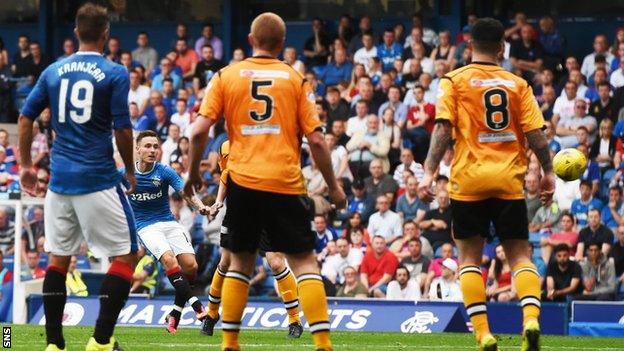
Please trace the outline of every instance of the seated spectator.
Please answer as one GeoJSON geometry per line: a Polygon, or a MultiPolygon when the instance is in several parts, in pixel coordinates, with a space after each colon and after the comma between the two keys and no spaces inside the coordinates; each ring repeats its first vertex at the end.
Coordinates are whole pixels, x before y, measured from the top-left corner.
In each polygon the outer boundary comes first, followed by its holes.
{"type": "Polygon", "coordinates": [[[369,195],[366,191],[364,182],[360,179],[355,179],[351,186],[352,194],[348,198],[348,206],[345,212],[339,212],[338,217],[344,220],[345,216],[349,218],[349,224],[356,213],[360,222],[368,222],[369,217],[375,212],[376,199],[369,195]]]}
{"type": "Polygon", "coordinates": [[[438,190],[436,197],[439,206],[438,208],[427,211],[419,226],[422,231],[421,236],[425,238],[430,242],[434,252],[443,245],[447,243],[453,243],[453,239],[451,233],[451,222],[450,201],[448,192],[444,190],[438,190]]]}
{"type": "Polygon", "coordinates": [[[120,64],[124,66],[128,72],[129,72],[135,69],[140,63],[137,61],[133,60],[132,55],[129,51],[122,50],[121,52],[120,59],[120,64]]]}
{"type": "Polygon", "coordinates": [[[319,18],[314,18],[312,21],[312,36],[307,39],[304,44],[304,55],[306,58],[306,65],[311,68],[327,64],[329,54],[330,38],[325,34],[323,21],[319,18]]]}
{"type": "Polygon", "coordinates": [[[582,274],[582,269],[578,262],[570,260],[570,249],[564,242],[554,247],[554,258],[548,265],[546,277],[546,290],[543,299],[559,302],[565,302],[569,296],[571,296],[582,293],[583,287],[581,284],[582,274]]]}
{"type": "Polygon", "coordinates": [[[405,95],[412,93],[413,97],[408,111],[407,124],[404,137],[412,142],[412,148],[423,161],[426,154],[426,150],[428,149],[429,137],[432,131],[435,115],[435,105],[429,102],[425,101],[425,91],[423,87],[418,84],[405,95]]]}
{"type": "Polygon", "coordinates": [[[593,197],[592,192],[592,183],[585,180],[580,182],[579,189],[580,193],[580,197],[576,199],[572,202],[571,208],[571,212],[574,217],[576,224],[579,229],[586,227],[588,222],[588,214],[589,210],[594,209],[601,211],[603,207],[602,202],[597,198],[593,197]]]}
{"type": "Polygon", "coordinates": [[[179,138],[176,149],[172,152],[169,161],[170,166],[175,162],[181,164],[185,158],[188,158],[189,152],[190,141],[189,141],[188,137],[184,136],[179,138]]]}
{"type": "Polygon", "coordinates": [[[150,88],[141,84],[140,72],[133,70],[129,72],[130,87],[128,95],[128,103],[134,102],[137,106],[140,114],[144,111],[147,105],[150,95],[150,88]]]}
{"type": "Polygon", "coordinates": [[[13,281],[13,271],[4,266],[4,261],[3,263],[4,255],[1,250],[0,253],[0,284],[3,286],[13,281]]]}
{"type": "Polygon", "coordinates": [[[384,298],[386,293],[387,285],[392,279],[398,265],[398,261],[395,255],[387,249],[386,242],[383,236],[374,236],[372,240],[372,249],[365,254],[360,269],[360,278],[363,284],[367,289],[369,296],[384,298]]]}
{"type": "Polygon", "coordinates": [[[346,179],[353,182],[353,176],[350,169],[348,165],[349,158],[348,156],[348,152],[345,147],[336,143],[336,137],[331,133],[326,133],[324,137],[326,143],[330,152],[332,168],[334,175],[337,179],[346,179]]]}
{"type": "Polygon", "coordinates": [[[3,146],[5,148],[6,156],[5,163],[9,166],[13,167],[17,164],[15,154],[16,156],[16,149],[17,149],[16,145],[11,144],[9,139],[9,135],[8,131],[4,129],[0,129],[0,146],[3,146]]]}
{"type": "MultiPolygon", "coordinates": [[[[624,59],[620,59],[619,65],[617,69],[612,72],[609,81],[611,85],[615,89],[619,88],[623,86],[624,86],[624,59]]],[[[623,53],[624,51],[624,44],[621,43],[620,46],[622,50],[623,53]]]]}
{"type": "MultiPolygon", "coordinates": [[[[578,94],[578,85],[573,81],[570,80],[565,83],[564,88],[560,96],[555,100],[553,108],[552,120],[553,126],[558,127],[559,120],[565,120],[571,118],[575,115],[575,105],[578,94]]],[[[584,95],[579,94],[581,99],[584,95]]]]}
{"type": "Polygon", "coordinates": [[[616,280],[620,286],[624,285],[624,224],[620,224],[617,229],[617,240],[614,244],[612,249],[610,255],[614,262],[616,275],[616,280]]]}
{"type": "Polygon", "coordinates": [[[316,235],[315,254],[319,255],[323,253],[326,255],[328,250],[325,249],[330,241],[335,241],[338,237],[338,235],[328,228],[327,223],[326,217],[322,215],[316,215],[314,218],[314,231],[316,235]]]}
{"type": "Polygon", "coordinates": [[[219,70],[226,66],[224,62],[219,59],[215,57],[214,49],[211,45],[207,44],[201,48],[201,60],[196,65],[194,71],[194,77],[200,78],[199,79],[202,87],[206,85],[219,70]]]}
{"type": "Polygon", "coordinates": [[[302,74],[305,74],[306,69],[305,65],[302,61],[297,58],[297,52],[296,48],[292,46],[287,46],[284,50],[283,54],[284,62],[291,66],[291,67],[297,71],[302,74]]]}
{"type": "Polygon", "coordinates": [[[379,236],[383,237],[388,245],[390,245],[396,240],[401,239],[402,229],[402,222],[400,216],[396,213],[390,210],[390,201],[385,194],[380,194],[376,200],[376,207],[378,211],[371,216],[368,223],[368,232],[371,237],[379,236]]]}
{"type": "Polygon", "coordinates": [[[26,258],[26,266],[22,266],[21,277],[22,281],[44,278],[46,273],[46,272],[43,268],[39,267],[40,257],[39,252],[35,250],[32,250],[27,253],[26,258]]]}
{"type": "Polygon", "coordinates": [[[511,268],[505,254],[504,247],[500,244],[496,246],[495,253],[495,259],[492,260],[488,275],[488,282],[493,283],[486,289],[486,294],[490,301],[507,302],[517,299],[517,295],[512,286],[512,273],[511,268]]]}
{"type": "Polygon", "coordinates": [[[418,282],[421,289],[424,289],[430,264],[430,259],[422,254],[422,244],[420,238],[414,238],[410,240],[408,245],[409,249],[409,256],[404,258],[400,261],[401,265],[406,267],[410,274],[410,279],[418,282]]]}
{"type": "Polygon", "coordinates": [[[589,157],[589,153],[588,146],[584,145],[579,145],[575,148],[583,153],[588,162],[586,169],[580,179],[582,181],[589,181],[592,185],[592,192],[596,197],[600,189],[600,170],[598,164],[593,160],[589,157]]]}
{"type": "Polygon", "coordinates": [[[568,212],[564,212],[560,218],[560,222],[561,231],[553,233],[553,234],[547,237],[542,237],[540,241],[541,251],[541,256],[544,262],[548,265],[554,248],[555,247],[561,244],[566,244],[571,249],[570,253],[573,257],[579,240],[579,236],[578,232],[574,230],[575,224],[573,215],[568,212]]]}
{"type": "Polygon", "coordinates": [[[367,33],[362,33],[362,37],[361,42],[363,46],[354,53],[353,58],[354,63],[361,64],[365,66],[367,73],[370,69],[370,59],[377,56],[377,48],[374,42],[374,35],[369,32],[367,33]]]}
{"type": "Polygon", "coordinates": [[[529,232],[555,232],[559,230],[559,220],[562,213],[559,208],[556,202],[549,198],[546,202],[542,202],[542,206],[538,209],[533,219],[529,224],[529,232]]]}
{"type": "Polygon", "coordinates": [[[541,96],[541,101],[539,102],[540,108],[545,120],[548,121],[552,119],[554,109],[554,105],[556,100],[556,91],[554,87],[547,86],[543,88],[541,96]]]}
{"type": "Polygon", "coordinates": [[[537,210],[541,207],[540,194],[540,190],[539,175],[532,172],[528,172],[525,177],[525,200],[527,207],[527,211],[528,221],[531,222],[534,217],[537,210]]]}
{"type": "Polygon", "coordinates": [[[357,133],[366,132],[367,126],[367,117],[369,116],[368,105],[365,100],[361,100],[356,103],[355,107],[356,115],[351,117],[347,120],[347,126],[346,133],[348,136],[352,136],[357,133]]]}
{"type": "Polygon", "coordinates": [[[318,166],[312,157],[310,164],[302,169],[302,173],[305,183],[307,191],[307,195],[313,200],[315,214],[326,215],[331,209],[330,204],[326,198],[328,194],[328,187],[318,166]]]}
{"type": "Polygon", "coordinates": [[[615,149],[617,141],[617,137],[613,135],[613,122],[609,119],[604,119],[600,122],[599,131],[599,137],[594,142],[590,149],[589,157],[597,162],[602,174],[608,169],[613,168],[613,160],[615,153],[615,149]]]}
{"type": "Polygon", "coordinates": [[[544,51],[540,42],[535,39],[535,35],[533,27],[529,24],[524,24],[520,30],[520,38],[511,42],[510,53],[509,52],[510,59],[515,71],[519,71],[521,76],[528,81],[532,81],[535,74],[542,68],[544,51]]]}
{"type": "Polygon", "coordinates": [[[391,107],[394,111],[394,119],[401,128],[405,125],[407,117],[407,112],[408,110],[407,105],[400,101],[401,95],[401,91],[399,87],[395,85],[389,87],[387,98],[388,100],[379,107],[378,116],[383,116],[387,108],[391,107]]]}
{"type": "Polygon", "coordinates": [[[87,287],[81,276],[81,272],[76,269],[77,261],[77,256],[71,256],[70,263],[68,267],[66,279],[66,284],[68,296],[78,296],[83,297],[88,296],[88,292],[87,287]]]}
{"type": "Polygon", "coordinates": [[[0,251],[2,251],[4,255],[14,255],[15,226],[13,221],[9,220],[5,207],[0,207],[0,251]]]}
{"type": "Polygon", "coordinates": [[[457,264],[457,259],[453,257],[453,244],[447,243],[442,245],[440,251],[440,257],[431,260],[427,273],[427,277],[425,283],[425,287],[423,290],[424,296],[428,296],[429,292],[429,288],[431,284],[434,279],[442,276],[442,263],[445,259],[449,258],[453,259],[457,264]]]}
{"type": "Polygon", "coordinates": [[[612,62],[615,58],[614,55],[609,52],[609,49],[607,37],[603,34],[599,34],[595,36],[593,46],[594,52],[585,56],[582,62],[581,69],[581,73],[586,77],[592,76],[596,69],[595,60],[596,60],[596,56],[601,55],[605,57],[606,61],[607,67],[610,67],[612,62]]]}
{"type": "Polygon", "coordinates": [[[398,198],[396,208],[397,213],[399,214],[403,222],[412,221],[417,225],[424,219],[425,215],[429,209],[428,205],[420,200],[417,193],[418,181],[414,176],[410,176],[407,180],[407,190],[403,195],[398,198]]]}
{"type": "Polygon", "coordinates": [[[155,76],[152,81],[151,90],[162,91],[163,85],[163,80],[166,78],[170,78],[173,83],[173,88],[177,91],[181,86],[181,77],[173,71],[173,63],[170,59],[165,57],[160,62],[160,73],[155,76]]]}
{"type": "Polygon", "coordinates": [[[200,38],[198,38],[195,42],[194,48],[197,54],[197,55],[201,56],[203,47],[209,45],[213,48],[214,52],[214,57],[219,60],[223,59],[223,44],[221,39],[214,34],[214,29],[212,23],[207,23],[203,25],[200,38]]]}
{"type": "Polygon", "coordinates": [[[195,73],[195,69],[197,64],[200,60],[198,54],[193,50],[188,48],[188,43],[186,38],[178,38],[175,45],[175,49],[178,55],[174,63],[182,69],[182,79],[186,80],[190,80],[195,73]]]}
{"type": "Polygon", "coordinates": [[[158,269],[157,264],[152,256],[146,253],[146,249],[140,244],[137,253],[139,260],[135,268],[133,278],[133,282],[130,293],[138,294],[151,294],[157,283],[158,269]]]}
{"type": "Polygon", "coordinates": [[[395,279],[388,283],[386,298],[388,300],[401,300],[416,301],[420,299],[421,295],[421,291],[419,283],[417,281],[410,279],[410,273],[406,267],[402,266],[398,266],[395,273],[395,279]]]}
{"type": "Polygon", "coordinates": [[[338,120],[339,121],[334,121],[333,125],[331,127],[331,132],[336,138],[336,144],[339,145],[346,147],[347,144],[350,139],[350,137],[345,134],[346,130],[346,126],[345,122],[338,120]]]}
{"type": "Polygon", "coordinates": [[[172,125],[174,124],[178,126],[182,135],[190,124],[190,120],[191,116],[187,108],[187,101],[183,99],[177,99],[175,107],[175,113],[171,116],[170,120],[172,125]]]}
{"type": "Polygon", "coordinates": [[[588,245],[587,259],[580,263],[583,274],[583,292],[575,297],[575,299],[584,300],[613,300],[615,296],[616,284],[615,268],[613,261],[608,258],[601,250],[599,242],[593,242],[588,245]]]}
{"type": "Polygon", "coordinates": [[[462,301],[463,297],[461,290],[459,281],[457,278],[457,270],[458,266],[456,261],[450,258],[446,258],[441,265],[442,272],[440,277],[433,279],[428,295],[430,300],[435,301],[452,301],[457,302],[462,301]]]}
{"type": "Polygon", "coordinates": [[[455,55],[456,47],[452,44],[450,31],[446,30],[439,33],[439,45],[433,49],[431,53],[430,58],[435,61],[444,61],[449,67],[453,67],[455,63],[455,55]]]}
{"type": "Polygon", "coordinates": [[[557,126],[557,134],[559,142],[563,148],[570,147],[575,147],[577,144],[576,130],[581,126],[585,127],[588,131],[590,135],[590,143],[594,142],[597,126],[597,122],[595,118],[587,114],[587,104],[585,100],[578,97],[575,102],[575,112],[573,117],[561,119],[557,126]]]}
{"type": "Polygon", "coordinates": [[[403,67],[402,76],[401,84],[402,92],[404,93],[418,85],[420,75],[423,73],[420,59],[410,59],[409,63],[404,63],[403,67]]]}
{"type": "Polygon", "coordinates": [[[345,278],[344,283],[338,290],[336,296],[339,297],[362,298],[368,298],[368,291],[366,287],[360,280],[356,269],[352,267],[346,267],[343,272],[345,278]]]}
{"type": "Polygon", "coordinates": [[[544,50],[544,66],[554,69],[561,63],[566,47],[566,39],[557,31],[553,17],[546,15],[541,18],[539,22],[540,31],[539,34],[539,40],[544,50]]]}
{"type": "Polygon", "coordinates": [[[609,189],[609,200],[607,204],[602,208],[601,217],[602,222],[612,231],[613,231],[617,228],[618,224],[623,222],[624,220],[621,216],[624,216],[624,203],[622,200],[622,189],[618,185],[609,189]]]}
{"type": "Polygon", "coordinates": [[[334,54],[334,60],[321,69],[321,73],[319,74],[318,79],[328,86],[334,86],[349,81],[350,79],[353,68],[352,64],[347,60],[347,55],[345,49],[337,49],[334,54]]]}
{"type": "Polygon", "coordinates": [[[401,134],[401,127],[396,123],[395,118],[395,110],[391,107],[389,107],[384,110],[382,117],[381,132],[384,133],[389,140],[390,146],[388,154],[388,159],[391,172],[400,162],[400,157],[402,141],[401,134]]]}
{"type": "Polygon", "coordinates": [[[349,119],[350,108],[348,103],[340,97],[340,92],[337,88],[332,85],[328,87],[326,95],[327,106],[327,125],[331,126],[335,120],[348,121],[349,119]]]}
{"type": "Polygon", "coordinates": [[[405,183],[403,180],[403,173],[405,169],[409,169],[413,174],[416,177],[417,181],[420,181],[424,175],[424,171],[423,166],[419,163],[415,162],[413,152],[409,149],[402,149],[400,158],[401,162],[395,169],[394,173],[393,178],[397,183],[400,187],[404,187],[405,183]]]}
{"type": "Polygon", "coordinates": [[[392,204],[394,198],[394,194],[398,191],[398,186],[394,179],[388,173],[384,173],[383,162],[379,159],[374,159],[370,164],[369,170],[371,175],[364,180],[366,191],[368,195],[376,199],[381,195],[386,195],[392,204]]]}
{"type": "Polygon", "coordinates": [[[344,284],[345,278],[343,272],[348,267],[352,267],[357,270],[358,270],[362,261],[363,257],[362,251],[356,248],[352,248],[346,238],[338,238],[336,241],[337,253],[326,257],[321,270],[321,274],[328,279],[334,284],[340,285],[344,284]]]}
{"type": "Polygon", "coordinates": [[[403,50],[400,44],[396,42],[394,32],[392,28],[386,28],[383,35],[383,42],[377,46],[377,56],[381,60],[383,72],[387,72],[392,68],[394,60],[401,59],[402,52],[403,50]]]}
{"type": "Polygon", "coordinates": [[[612,126],[617,122],[618,116],[618,111],[615,110],[615,100],[611,97],[612,93],[611,87],[608,82],[603,82],[596,85],[598,97],[596,101],[592,102],[589,108],[590,114],[594,116],[600,122],[606,119],[611,120],[612,126]]]}
{"type": "MultiPolygon", "coordinates": [[[[33,122],[33,134],[31,147],[30,154],[31,152],[32,163],[35,167],[39,167],[46,168],[49,166],[49,158],[50,150],[47,137],[41,130],[40,126],[40,122],[38,119],[33,122]]],[[[49,109],[45,109],[44,113],[49,113],[49,109]]]]}
{"type": "Polygon", "coordinates": [[[411,255],[409,244],[413,239],[418,239],[422,247],[419,250],[419,254],[422,253],[422,255],[428,258],[433,257],[433,250],[427,239],[420,237],[417,225],[414,222],[410,221],[403,224],[403,234],[400,240],[396,240],[390,247],[390,249],[400,261],[401,260],[411,255]]]}
{"type": "Polygon", "coordinates": [[[390,166],[387,158],[390,147],[390,141],[386,134],[381,131],[379,127],[380,122],[378,117],[370,114],[367,118],[367,128],[365,132],[360,132],[353,134],[346,147],[349,152],[349,163],[351,170],[355,177],[366,177],[368,172],[366,172],[372,164],[378,162],[382,164],[381,172],[388,171],[390,166]]]}
{"type": "Polygon", "coordinates": [[[24,224],[24,228],[21,235],[21,243],[22,249],[21,251],[23,260],[26,261],[27,252],[37,250],[40,241],[45,241],[44,212],[43,207],[37,206],[32,208],[32,219],[26,224],[24,224]]]}
{"type": "Polygon", "coordinates": [[[240,47],[238,47],[234,49],[232,53],[232,58],[229,62],[230,65],[236,63],[240,62],[246,59],[246,54],[244,50],[240,47]]]}
{"type": "Polygon", "coordinates": [[[601,217],[598,209],[590,209],[588,213],[588,226],[582,229],[579,234],[579,240],[576,251],[576,260],[581,262],[586,255],[586,251],[590,243],[601,243],[601,250],[606,257],[609,254],[614,238],[613,232],[601,222],[601,217]]]}
{"type": "Polygon", "coordinates": [[[138,47],[132,51],[132,57],[140,63],[146,70],[146,76],[149,76],[151,72],[155,67],[158,60],[158,55],[157,51],[153,48],[149,46],[149,38],[147,32],[139,32],[137,39],[137,43],[138,47]]]}

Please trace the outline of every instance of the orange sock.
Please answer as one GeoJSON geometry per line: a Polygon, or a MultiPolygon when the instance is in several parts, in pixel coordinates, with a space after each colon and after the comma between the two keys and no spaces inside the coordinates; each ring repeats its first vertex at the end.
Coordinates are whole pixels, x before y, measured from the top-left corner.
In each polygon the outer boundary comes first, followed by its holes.
{"type": "Polygon", "coordinates": [[[210,318],[217,319],[218,315],[219,306],[221,302],[221,293],[226,273],[222,271],[218,266],[212,278],[208,299],[209,300],[208,307],[208,314],[210,318]]]}
{"type": "Polygon", "coordinates": [[[227,271],[223,284],[222,304],[223,308],[222,328],[223,332],[222,349],[240,350],[239,339],[239,332],[243,313],[247,303],[250,277],[242,273],[234,271],[227,271]]]}
{"type": "Polygon", "coordinates": [[[300,323],[299,310],[299,303],[296,279],[288,267],[286,267],[282,272],[274,275],[274,279],[276,280],[278,288],[288,314],[289,320],[289,324],[296,323],[300,323]]]}
{"type": "Polygon", "coordinates": [[[299,286],[299,297],[301,302],[301,306],[305,316],[309,324],[315,346],[318,349],[322,349],[326,351],[333,351],[330,339],[330,325],[328,315],[328,308],[324,286],[320,275],[313,273],[306,273],[297,277],[297,281],[299,286]]]}
{"type": "Polygon", "coordinates": [[[514,283],[523,311],[523,326],[530,320],[539,320],[541,308],[540,295],[541,292],[539,279],[539,275],[533,263],[529,262],[522,262],[511,268],[514,273],[514,283]]]}
{"type": "Polygon", "coordinates": [[[480,268],[473,265],[460,266],[460,274],[459,278],[465,307],[471,321],[478,342],[485,335],[490,334],[490,331],[487,316],[485,287],[480,268]]]}

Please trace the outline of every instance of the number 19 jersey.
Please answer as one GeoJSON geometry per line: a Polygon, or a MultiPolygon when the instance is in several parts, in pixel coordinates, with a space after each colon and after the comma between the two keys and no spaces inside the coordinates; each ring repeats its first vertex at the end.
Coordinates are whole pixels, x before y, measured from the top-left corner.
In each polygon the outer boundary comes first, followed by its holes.
{"type": "Polygon", "coordinates": [[[128,73],[124,67],[106,59],[98,52],[79,52],[71,56],[48,66],[41,75],[22,109],[22,114],[31,119],[37,118],[45,107],[50,107],[52,119],[51,124],[56,134],[51,157],[51,178],[49,188],[56,193],[69,195],[90,193],[114,187],[121,182],[121,175],[117,172],[113,158],[112,129],[131,128],[127,102],[129,87],[128,73]]]}
{"type": "Polygon", "coordinates": [[[523,199],[524,176],[526,172],[527,162],[524,133],[544,127],[544,120],[530,87],[525,80],[493,64],[481,63],[474,63],[449,73],[440,80],[437,93],[436,120],[447,120],[451,123],[455,142],[449,189],[451,198],[462,201],[476,201],[492,198],[497,198],[509,200],[523,199]]]}

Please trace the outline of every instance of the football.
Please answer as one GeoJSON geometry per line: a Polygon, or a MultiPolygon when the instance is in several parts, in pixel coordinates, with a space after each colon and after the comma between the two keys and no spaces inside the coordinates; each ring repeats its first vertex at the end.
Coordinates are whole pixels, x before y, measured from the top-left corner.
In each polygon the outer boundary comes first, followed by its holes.
{"type": "Polygon", "coordinates": [[[565,181],[572,181],[581,177],[585,170],[587,165],[587,160],[583,153],[574,148],[567,148],[558,152],[553,159],[553,170],[558,177],[565,181]]]}

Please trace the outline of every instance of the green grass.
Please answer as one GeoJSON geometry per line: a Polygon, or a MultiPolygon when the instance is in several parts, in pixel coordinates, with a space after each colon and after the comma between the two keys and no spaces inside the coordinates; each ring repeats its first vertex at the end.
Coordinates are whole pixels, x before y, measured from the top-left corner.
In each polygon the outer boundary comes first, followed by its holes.
{"type": "MultiPolygon", "coordinates": [[[[345,332],[332,332],[332,338],[335,350],[353,351],[368,350],[448,350],[457,351],[477,349],[472,334],[417,334],[345,332]]],[[[164,328],[148,328],[118,327],[114,333],[125,351],[188,350],[219,350],[220,332],[212,337],[201,336],[197,329],[181,328],[176,335],[168,335],[164,328]]],[[[285,330],[262,331],[258,330],[244,330],[241,334],[241,343],[244,350],[289,351],[314,349],[310,334],[306,331],[300,340],[287,339],[285,330]]],[[[547,336],[543,338],[542,349],[546,351],[557,350],[602,350],[609,351],[624,350],[624,339],[563,337],[547,336]]],[[[21,350],[42,350],[45,346],[45,332],[43,326],[13,325],[12,330],[12,349],[21,350]]],[[[92,332],[91,327],[68,327],[64,329],[68,351],[82,350],[92,332]]],[[[503,335],[499,344],[502,351],[519,350],[520,340],[519,336],[503,335]]]]}

